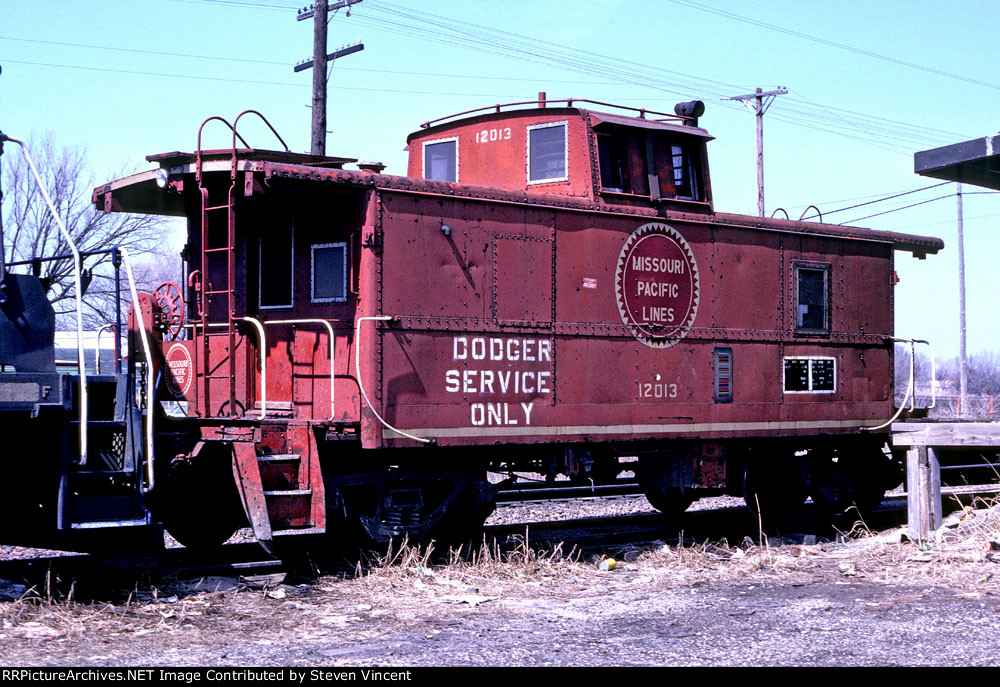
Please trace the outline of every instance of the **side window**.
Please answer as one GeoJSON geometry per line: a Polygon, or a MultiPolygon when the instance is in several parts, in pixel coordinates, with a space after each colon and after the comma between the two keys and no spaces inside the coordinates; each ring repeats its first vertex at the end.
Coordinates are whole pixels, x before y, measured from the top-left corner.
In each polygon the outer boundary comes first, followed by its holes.
{"type": "Polygon", "coordinates": [[[528,184],[568,180],[567,165],[567,122],[562,122],[536,125],[528,128],[528,184]]]}
{"type": "Polygon", "coordinates": [[[423,143],[423,177],[427,179],[454,182],[458,182],[458,138],[452,138],[423,143]]]}
{"type": "Polygon", "coordinates": [[[314,244],[311,247],[311,302],[345,302],[347,298],[347,243],[314,244]]]}
{"type": "Polygon", "coordinates": [[[672,168],[675,193],[677,198],[693,200],[699,200],[698,176],[695,160],[689,147],[673,143],[671,147],[672,168]]]}
{"type": "Polygon", "coordinates": [[[265,229],[259,241],[259,305],[261,309],[293,307],[293,290],[294,270],[293,259],[294,237],[294,226],[290,226],[287,230],[276,228],[265,229]]]}
{"type": "Polygon", "coordinates": [[[597,133],[598,153],[600,164],[601,184],[602,190],[617,192],[631,192],[628,155],[627,154],[627,139],[623,133],[597,133]]]}
{"type": "Polygon", "coordinates": [[[828,284],[829,265],[821,264],[797,263],[795,267],[795,333],[814,334],[829,334],[829,318],[828,314],[829,292],[828,284]]]}

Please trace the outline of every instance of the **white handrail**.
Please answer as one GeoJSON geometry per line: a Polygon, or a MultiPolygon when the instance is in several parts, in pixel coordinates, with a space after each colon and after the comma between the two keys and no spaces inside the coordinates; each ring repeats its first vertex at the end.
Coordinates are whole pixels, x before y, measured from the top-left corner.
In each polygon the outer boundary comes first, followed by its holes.
{"type": "Polygon", "coordinates": [[[936,406],[936,373],[934,351],[932,344],[927,340],[907,339],[892,337],[888,337],[889,340],[910,344],[910,359],[909,364],[910,372],[906,392],[902,401],[895,414],[886,422],[880,425],[872,427],[862,427],[862,429],[870,431],[881,429],[891,425],[902,413],[908,401],[910,402],[910,410],[915,410],[915,344],[920,343],[927,344],[931,348],[932,376],[932,401],[927,410],[936,406]]]}
{"type": "MultiPolygon", "coordinates": [[[[239,319],[253,323],[258,333],[260,346],[261,368],[261,414],[260,419],[263,419],[266,415],[266,340],[263,328],[260,321],[250,317],[243,317],[239,319]]],[[[212,327],[227,327],[229,323],[220,323],[208,323],[207,326],[212,327]]],[[[196,331],[200,323],[190,323],[183,326],[189,327],[196,331]]]]}
{"type": "Polygon", "coordinates": [[[8,140],[19,145],[29,165],[37,185],[43,196],[51,213],[74,256],[74,270],[77,337],[78,371],[80,379],[80,465],[85,465],[87,461],[87,428],[88,412],[87,389],[82,327],[82,283],[81,279],[82,261],[78,248],[55,208],[46,190],[42,180],[23,141],[3,134],[3,140],[8,140]]]}
{"type": "Polygon", "coordinates": [[[137,327],[140,333],[147,368],[146,393],[146,432],[147,484],[143,489],[144,493],[153,490],[154,482],[153,420],[154,388],[153,362],[149,340],[143,318],[129,257],[128,250],[122,246],[120,250],[128,277],[134,315],[137,327]]]}
{"type": "Polygon", "coordinates": [[[97,330],[95,348],[95,374],[100,375],[101,371],[100,352],[100,344],[101,336],[106,329],[117,326],[113,323],[108,323],[103,325],[97,330]]]}
{"type": "Polygon", "coordinates": [[[335,373],[334,369],[335,353],[335,336],[333,328],[329,321],[321,319],[316,319],[306,318],[304,319],[272,320],[265,321],[264,324],[307,324],[312,323],[324,325],[328,331],[329,335],[330,363],[330,397],[331,405],[330,420],[333,421],[335,417],[335,373]]]}
{"type": "MultiPolygon", "coordinates": [[[[260,367],[261,371],[261,414],[259,419],[264,419],[266,415],[266,404],[267,400],[266,393],[267,386],[266,383],[266,362],[267,354],[265,334],[261,322],[254,318],[250,317],[241,317],[242,320],[252,323],[255,327],[258,333],[260,346],[259,351],[260,359],[261,363],[260,367]]],[[[231,356],[235,352],[230,352],[231,356]]]]}
{"type": "Polygon", "coordinates": [[[386,422],[374,408],[366,393],[363,385],[362,376],[360,369],[360,326],[363,321],[390,321],[394,318],[390,316],[367,316],[357,318],[355,324],[355,335],[354,339],[355,355],[355,366],[356,378],[362,395],[368,406],[377,419],[387,428],[399,435],[424,443],[430,443],[431,439],[421,438],[398,429],[386,422]]]}

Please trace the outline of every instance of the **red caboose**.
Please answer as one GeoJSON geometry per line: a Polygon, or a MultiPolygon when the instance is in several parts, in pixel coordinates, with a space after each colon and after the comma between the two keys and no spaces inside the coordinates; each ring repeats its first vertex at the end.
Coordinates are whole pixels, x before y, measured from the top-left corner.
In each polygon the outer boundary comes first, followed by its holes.
{"type": "Polygon", "coordinates": [[[408,177],[384,175],[377,164],[344,169],[355,160],[238,147],[235,127],[232,149],[200,150],[178,153],[150,156],[160,168],[97,188],[95,203],[103,210],[175,215],[187,217],[185,334],[158,344],[159,398],[186,403],[186,418],[157,418],[156,469],[161,481],[153,512],[186,541],[206,543],[225,536],[246,514],[262,542],[281,535],[335,532],[360,524],[370,537],[438,535],[478,527],[494,506],[486,472],[529,471],[601,484],[635,468],[640,487],[661,511],[683,509],[696,495],[721,491],[744,494],[753,507],[777,514],[812,498],[836,506],[876,501],[894,477],[881,426],[893,413],[893,259],[897,249],[921,258],[942,248],[940,240],[841,226],[715,213],[705,145],[711,138],[686,108],[677,116],[600,104],[627,115],[581,109],[582,100],[497,106],[426,123],[410,137],[408,177]],[[195,508],[181,499],[193,489],[205,499],[195,508]]]}

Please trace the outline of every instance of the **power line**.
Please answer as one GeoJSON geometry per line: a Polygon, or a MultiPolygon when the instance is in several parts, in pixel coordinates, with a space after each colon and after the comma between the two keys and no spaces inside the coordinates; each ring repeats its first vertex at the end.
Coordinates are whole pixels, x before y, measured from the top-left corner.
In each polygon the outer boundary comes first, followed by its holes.
{"type": "MultiPolygon", "coordinates": [[[[374,10],[389,16],[385,17],[362,16],[362,12],[356,10],[354,20],[374,26],[379,31],[398,34],[589,75],[623,85],[650,88],[687,99],[691,97],[715,98],[724,96],[721,88],[741,88],[734,85],[650,66],[471,23],[407,9],[398,9],[391,3],[370,0],[374,10]]],[[[809,101],[810,105],[790,105],[771,115],[774,120],[849,139],[901,155],[911,156],[913,147],[936,143],[941,140],[941,131],[823,105],[809,101]]],[[[244,0],[175,0],[201,4],[226,5],[239,8],[292,10],[292,5],[244,0]]],[[[203,77],[156,72],[136,72],[144,75],[276,85],[294,85],[273,81],[203,77]]],[[[343,67],[350,70],[448,78],[478,78],[474,76],[413,72],[398,72],[343,67]]],[[[239,59],[186,53],[149,50],[148,54],[234,61],[239,59]]],[[[484,95],[401,89],[367,89],[376,92],[416,93],[434,95],[484,95]]],[[[67,43],[72,47],[86,47],[92,49],[115,50],[106,46],[67,43]]],[[[477,77],[493,80],[528,81],[514,77],[477,77]]],[[[484,97],[520,98],[523,94],[512,96],[489,94],[484,97]]],[[[718,106],[739,110],[740,106],[722,102],[718,106]]],[[[249,63],[279,64],[261,60],[243,60],[249,63]]],[[[585,81],[561,81],[561,83],[590,83],[585,81]]],[[[117,49],[127,52],[143,52],[135,49],[117,49]]],[[[108,70],[126,74],[130,70],[108,70]]],[[[61,66],[41,62],[33,64],[61,66]]],[[[67,69],[79,66],[62,65],[67,69]]]]}
{"type": "Polygon", "coordinates": [[[903,210],[907,209],[939,200],[955,196],[956,194],[953,193],[949,194],[911,204],[871,215],[853,219],[842,223],[848,225],[863,220],[903,210]]]}
{"type": "MultiPolygon", "coordinates": [[[[887,201],[892,199],[935,188],[945,185],[953,182],[945,181],[940,183],[924,187],[903,192],[897,193],[866,202],[848,206],[827,212],[822,214],[826,216],[847,210],[887,201]]],[[[812,219],[821,215],[817,214],[802,218],[804,220],[812,219]]]]}
{"type": "MultiPolygon", "coordinates": [[[[686,98],[696,95],[706,98],[725,97],[720,88],[735,89],[741,86],[649,66],[544,40],[399,6],[390,2],[371,0],[370,9],[385,16],[363,16],[362,12],[355,12],[355,21],[369,25],[376,30],[572,71],[586,73],[632,85],[651,88],[686,98]]],[[[792,106],[773,116],[776,120],[850,139],[897,154],[910,156],[913,147],[942,140],[942,131],[812,103],[814,109],[792,106]],[[839,113],[849,114],[854,120],[850,121],[839,113]]],[[[287,8],[292,6],[242,0],[228,0],[229,4],[266,9],[287,8]]],[[[723,107],[739,110],[738,106],[722,103],[723,107]]]]}
{"type": "Polygon", "coordinates": [[[993,89],[1000,90],[1000,85],[967,77],[935,68],[906,61],[808,34],[764,22],[689,0],[669,0],[673,3],[753,25],[843,50],[895,64],[993,89]]]}
{"type": "MultiPolygon", "coordinates": [[[[381,1],[372,4],[376,10],[436,27],[431,29],[421,28],[393,19],[365,18],[381,25],[382,30],[418,37],[422,39],[474,49],[527,61],[538,62],[571,70],[594,74],[689,97],[692,91],[705,97],[725,97],[718,89],[718,85],[733,86],[675,72],[670,72],[643,65],[508,32],[502,32],[466,22],[462,22],[422,12],[395,10],[391,4],[381,1]],[[665,80],[664,74],[681,77],[683,81],[679,79],[665,80]],[[690,88],[688,92],[676,91],[678,87],[690,88]],[[538,52],[539,45],[545,48],[543,54],[538,52]],[[504,42],[504,37],[512,37],[513,41],[504,42]]],[[[848,125],[838,124],[823,126],[808,122],[823,118],[803,111],[797,119],[783,115],[774,115],[778,120],[852,139],[901,154],[912,155],[912,144],[924,145],[929,137],[917,138],[911,133],[897,131],[889,134],[863,131],[857,121],[848,125]],[[896,137],[901,143],[887,143],[886,137],[896,137]]]]}
{"type": "MultiPolygon", "coordinates": [[[[269,65],[287,67],[290,63],[284,62],[187,53],[151,50],[68,42],[0,36],[0,40],[5,40],[37,44],[50,45],[139,54],[221,61],[240,63],[269,65]]],[[[374,69],[338,66],[338,70],[411,76],[418,76],[523,82],[538,83],[538,78],[525,78],[484,75],[374,69]]],[[[600,86],[619,85],[614,83],[576,80],[561,80],[545,79],[549,83],[558,83],[574,85],[596,85],[600,86]]],[[[195,2],[198,0],[174,0],[195,2]]]]}
{"type": "MultiPolygon", "coordinates": [[[[954,219],[940,221],[913,225],[909,225],[902,227],[897,227],[893,230],[899,231],[932,226],[937,226],[946,224],[951,225],[955,223],[954,219]]],[[[990,213],[992,214],[980,215],[966,218],[967,221],[981,219],[990,218],[1000,216],[1000,213],[990,213]]]]}
{"type": "MultiPolygon", "coordinates": [[[[79,70],[174,78],[222,82],[282,86],[298,88],[309,88],[309,84],[256,80],[223,78],[183,74],[81,66],[8,59],[0,57],[0,62],[79,70]]],[[[393,93],[401,93],[421,95],[470,96],[479,97],[516,99],[521,96],[514,94],[425,91],[409,89],[385,89],[365,87],[329,86],[341,90],[393,93]]]]}

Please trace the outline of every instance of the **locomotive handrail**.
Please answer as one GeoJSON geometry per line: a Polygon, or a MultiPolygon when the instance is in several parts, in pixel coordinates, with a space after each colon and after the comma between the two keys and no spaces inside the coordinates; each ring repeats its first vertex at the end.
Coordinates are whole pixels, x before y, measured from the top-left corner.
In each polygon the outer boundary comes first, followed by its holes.
{"type": "Polygon", "coordinates": [[[71,249],[74,261],[75,298],[77,335],[77,349],[78,373],[80,380],[80,419],[79,438],[80,444],[80,465],[87,465],[87,430],[88,410],[87,385],[83,344],[82,305],[82,257],[71,235],[56,210],[24,142],[16,138],[0,133],[0,143],[8,141],[18,144],[28,163],[37,185],[64,238],[71,249]]]}
{"type": "Polygon", "coordinates": [[[325,326],[329,334],[330,364],[330,397],[331,407],[330,420],[333,421],[335,416],[335,373],[334,369],[335,355],[335,334],[332,326],[329,321],[322,319],[316,319],[307,318],[303,319],[269,320],[262,323],[267,325],[278,324],[321,324],[325,326]]]}
{"type": "Polygon", "coordinates": [[[664,118],[683,122],[693,118],[680,115],[656,111],[645,108],[638,108],[582,98],[566,98],[562,99],[530,100],[490,105],[469,110],[426,121],[421,124],[419,128],[426,129],[443,121],[482,111],[492,110],[498,113],[505,107],[512,107],[524,105],[547,105],[551,103],[566,103],[566,107],[572,107],[574,102],[584,103],[638,112],[640,118],[645,119],[645,114],[660,115],[664,118]]]}
{"type": "Polygon", "coordinates": [[[928,340],[908,339],[887,336],[888,340],[910,344],[910,359],[909,363],[910,373],[905,396],[896,412],[888,422],[872,427],[863,427],[862,429],[870,431],[882,429],[892,424],[902,413],[909,400],[911,412],[915,409],[915,344],[919,343],[926,344],[931,350],[931,375],[932,379],[931,388],[932,400],[927,409],[935,408],[936,404],[936,369],[934,349],[932,344],[928,340]]]}
{"type": "Polygon", "coordinates": [[[367,321],[391,321],[394,317],[382,315],[383,316],[369,316],[357,318],[355,324],[355,336],[354,340],[355,354],[355,368],[356,378],[362,395],[368,406],[377,419],[387,428],[399,435],[415,440],[422,443],[431,443],[431,439],[421,438],[398,429],[387,423],[375,409],[370,401],[364,388],[360,366],[360,330],[362,322],[367,321]]]}
{"type": "MultiPolygon", "coordinates": [[[[115,328],[117,337],[117,325],[114,323],[108,323],[103,325],[97,330],[95,346],[95,374],[100,375],[101,371],[100,350],[100,345],[101,337],[104,331],[109,328],[115,328]]],[[[116,351],[117,349],[117,343],[116,345],[116,351]]]]}
{"type": "MultiPolygon", "coordinates": [[[[140,304],[127,248],[121,247],[120,250],[128,277],[133,309],[140,334],[147,368],[146,392],[146,455],[147,484],[143,489],[144,494],[151,491],[154,486],[153,416],[154,390],[153,358],[146,328],[142,320],[140,304]]],[[[129,350],[130,357],[134,362],[134,357],[129,350]]]]}

